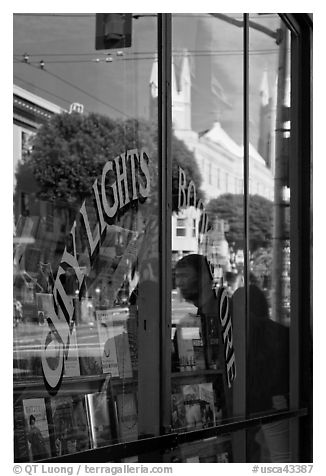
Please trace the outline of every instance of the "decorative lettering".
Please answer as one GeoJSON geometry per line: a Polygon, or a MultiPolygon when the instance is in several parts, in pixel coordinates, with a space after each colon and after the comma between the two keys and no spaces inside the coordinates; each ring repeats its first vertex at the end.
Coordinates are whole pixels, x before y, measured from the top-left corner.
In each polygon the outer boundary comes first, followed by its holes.
{"type": "Polygon", "coordinates": [[[207,231],[208,227],[208,217],[203,202],[200,198],[197,203],[197,198],[196,185],[192,179],[189,183],[187,187],[186,175],[183,169],[179,166],[179,176],[178,199],[178,209],[193,206],[199,210],[201,210],[201,216],[199,233],[204,235],[207,231]]]}
{"type": "Polygon", "coordinates": [[[234,349],[233,344],[233,333],[231,316],[229,310],[229,299],[226,288],[219,288],[217,291],[217,297],[219,305],[219,318],[222,328],[222,335],[224,347],[224,353],[226,370],[226,374],[228,386],[230,388],[232,387],[232,383],[236,377],[236,366],[234,349]]]}
{"type": "Polygon", "coordinates": [[[138,150],[136,149],[132,149],[127,152],[127,161],[129,158],[131,168],[132,188],[132,200],[136,200],[137,198],[136,177],[136,168],[135,159],[137,160],[137,164],[139,164],[139,157],[138,150]]]}
{"type": "Polygon", "coordinates": [[[179,169],[179,178],[178,197],[178,209],[180,209],[186,206],[186,175],[184,171],[180,166],[179,169]]]}
{"type": "Polygon", "coordinates": [[[102,176],[101,187],[102,199],[103,207],[104,211],[109,219],[113,219],[118,209],[118,202],[117,185],[115,180],[110,186],[113,191],[113,204],[111,205],[109,204],[106,193],[106,176],[109,172],[113,170],[113,162],[109,160],[105,165],[103,169],[102,176]]]}
{"type": "Polygon", "coordinates": [[[115,163],[116,171],[116,179],[118,187],[119,203],[120,208],[124,207],[125,205],[129,203],[130,199],[129,200],[128,183],[126,164],[126,154],[121,154],[121,155],[117,157],[114,159],[115,163]],[[120,172],[120,163],[121,161],[122,168],[122,172],[120,172]],[[122,189],[122,188],[122,184],[124,184],[124,195],[122,189]]]}
{"type": "Polygon", "coordinates": [[[192,179],[189,183],[188,187],[187,202],[187,206],[190,207],[191,205],[191,196],[193,196],[193,202],[192,204],[195,208],[196,206],[196,188],[195,184],[192,179]]]}
{"type": "MultiPolygon", "coordinates": [[[[107,161],[103,168],[100,185],[101,189],[101,197],[99,193],[99,188],[97,178],[93,184],[92,188],[94,195],[93,200],[96,210],[98,222],[92,232],[86,207],[86,201],[84,201],[79,211],[86,234],[89,253],[91,261],[100,246],[107,229],[107,222],[112,223],[118,212],[128,205],[132,201],[139,199],[144,200],[149,196],[150,190],[149,156],[145,149],[140,150],[140,154],[137,149],[130,149],[113,160],[107,161]],[[108,190],[112,191],[109,198],[108,190]]],[[[42,366],[45,383],[50,393],[54,394],[58,391],[64,372],[64,359],[68,355],[72,326],[71,326],[74,310],[73,298],[68,295],[62,281],[67,269],[73,269],[78,282],[78,292],[82,288],[86,273],[80,268],[77,257],[76,240],[76,219],[69,234],[71,238],[71,246],[65,247],[56,276],[51,301],[47,306],[47,322],[48,326],[45,330],[43,339],[42,366]],[[55,369],[50,366],[47,359],[50,353],[55,353],[57,365],[55,369]]]]}
{"type": "Polygon", "coordinates": [[[146,181],[146,185],[144,186],[141,182],[140,180],[139,185],[139,192],[143,199],[147,198],[149,196],[150,190],[150,177],[149,170],[148,166],[149,158],[145,150],[141,148],[140,159],[140,169],[145,177],[146,181]]]}

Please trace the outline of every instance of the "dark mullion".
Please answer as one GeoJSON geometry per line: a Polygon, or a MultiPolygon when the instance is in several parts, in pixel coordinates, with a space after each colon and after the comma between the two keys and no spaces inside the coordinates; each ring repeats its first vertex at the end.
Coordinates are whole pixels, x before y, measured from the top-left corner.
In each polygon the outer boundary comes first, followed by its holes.
{"type": "Polygon", "coordinates": [[[160,200],[160,226],[159,241],[160,253],[160,278],[161,282],[160,293],[160,382],[161,386],[160,393],[160,430],[163,434],[171,431],[171,350],[170,346],[171,332],[171,258],[172,254],[171,235],[172,191],[171,132],[172,125],[171,112],[172,108],[171,97],[171,79],[172,51],[171,14],[158,14],[158,76],[159,80],[158,87],[159,162],[158,171],[160,188],[159,192],[160,200]]]}
{"type": "MultiPolygon", "coordinates": [[[[291,120],[290,151],[289,164],[289,178],[291,194],[290,209],[290,237],[291,259],[290,276],[291,290],[291,311],[289,367],[289,405],[290,409],[295,408],[299,405],[299,373],[301,365],[300,352],[300,327],[300,306],[299,302],[300,296],[300,251],[299,247],[300,233],[300,207],[299,203],[300,189],[299,185],[301,172],[296,159],[300,156],[300,152],[298,148],[299,134],[299,112],[298,108],[299,102],[300,88],[298,79],[299,73],[298,24],[295,29],[291,26],[292,22],[287,15],[281,14],[281,19],[291,31],[291,110],[290,108],[291,120]]],[[[291,461],[296,462],[300,462],[299,453],[299,421],[295,420],[290,423],[290,439],[289,443],[290,447],[291,461]]]]}
{"type": "Polygon", "coordinates": [[[298,176],[299,183],[298,189],[299,231],[298,235],[299,269],[298,273],[299,287],[298,305],[299,311],[299,351],[300,359],[299,376],[300,402],[307,406],[309,411],[308,416],[302,420],[300,427],[300,442],[299,453],[301,461],[312,461],[313,453],[313,434],[312,430],[313,422],[313,404],[312,333],[312,281],[312,168],[312,31],[311,20],[307,14],[293,14],[293,18],[299,26],[300,32],[297,42],[298,56],[296,76],[298,80],[298,115],[297,119],[298,137],[298,148],[299,154],[297,158],[298,176]]]}
{"type": "Polygon", "coordinates": [[[311,237],[312,181],[311,177],[312,145],[311,117],[312,83],[311,73],[312,69],[312,22],[309,14],[280,14],[281,19],[291,31],[291,139],[290,160],[291,222],[290,230],[291,244],[291,315],[290,338],[290,409],[296,408],[300,405],[306,405],[309,410],[307,416],[299,421],[295,420],[291,422],[291,429],[290,440],[292,461],[312,461],[312,390],[313,386],[312,365],[312,331],[311,327],[312,313],[312,250],[311,237]]]}
{"type": "Polygon", "coordinates": [[[244,398],[245,414],[246,420],[248,416],[247,390],[249,387],[248,383],[249,355],[250,342],[249,341],[249,276],[249,214],[249,13],[244,13],[244,37],[243,74],[243,90],[244,94],[243,107],[244,123],[243,127],[244,159],[244,243],[244,267],[245,297],[245,327],[246,333],[244,337],[245,341],[245,353],[246,357],[244,398]]]}

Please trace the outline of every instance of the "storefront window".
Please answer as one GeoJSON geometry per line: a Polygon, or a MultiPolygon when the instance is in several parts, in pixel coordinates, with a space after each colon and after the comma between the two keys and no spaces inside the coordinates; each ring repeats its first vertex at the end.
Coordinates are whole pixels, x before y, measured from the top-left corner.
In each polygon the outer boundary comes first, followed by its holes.
{"type": "Polygon", "coordinates": [[[183,13],[179,14],[79,13],[17,14],[13,16],[13,134],[14,144],[13,330],[14,462],[162,462],[166,463],[227,462],[285,463],[300,459],[302,434],[311,431],[309,382],[311,298],[300,295],[310,276],[310,183],[308,179],[310,163],[310,47],[308,14],[183,13]]]}
{"type": "MultiPolygon", "coordinates": [[[[228,192],[231,179],[243,178],[243,27],[232,24],[233,20],[241,22],[241,15],[195,15],[177,14],[172,16],[172,111],[173,133],[183,145],[185,151],[183,163],[179,167],[178,204],[171,221],[178,220],[176,212],[196,215],[198,230],[195,241],[172,239],[173,270],[175,275],[175,289],[172,300],[172,429],[182,431],[208,428],[244,414],[238,402],[233,402],[232,389],[237,363],[232,342],[232,327],[230,310],[225,317],[223,331],[217,310],[219,289],[225,289],[225,305],[241,281],[243,274],[243,261],[236,262],[235,256],[244,250],[244,229],[238,226],[237,220],[243,213],[243,191],[236,196],[237,208],[232,205],[233,196],[228,192]],[[225,347],[221,342],[225,335],[225,347]],[[200,173],[197,163],[202,164],[200,173]],[[218,174],[212,177],[213,170],[218,174]]],[[[189,456],[184,455],[181,461],[218,461],[223,452],[219,453],[217,439],[210,449],[205,442],[196,442],[196,450],[188,445],[189,456]]],[[[226,445],[232,446],[232,434],[224,438],[226,445]]],[[[232,461],[231,451],[227,451],[225,462],[232,461]]]]}
{"type": "MultiPolygon", "coordinates": [[[[261,184],[265,192],[260,194],[254,190],[249,196],[249,250],[250,256],[249,295],[248,299],[249,311],[249,360],[247,370],[247,408],[250,415],[289,410],[290,381],[289,376],[289,358],[291,310],[290,305],[290,204],[289,173],[290,149],[289,145],[290,131],[290,85],[291,81],[290,62],[290,32],[277,14],[256,16],[252,14],[248,18],[263,27],[261,31],[249,29],[249,131],[250,147],[252,152],[249,156],[249,176],[252,180],[261,184]],[[266,51],[262,60],[261,50],[266,51]],[[258,124],[258,129],[251,125],[258,124]]],[[[282,421],[264,425],[248,432],[248,452],[252,461],[291,462],[289,444],[289,421],[282,421]]]]}
{"type": "MultiPolygon", "coordinates": [[[[172,427],[186,430],[204,428],[237,418],[246,418],[289,410],[290,280],[290,209],[289,170],[290,104],[290,32],[277,14],[250,14],[249,19],[249,56],[247,81],[249,89],[247,137],[243,137],[245,83],[242,79],[244,68],[243,15],[228,15],[213,14],[194,16],[173,15],[173,53],[172,84],[178,84],[180,89],[172,90],[172,116],[175,134],[184,142],[197,163],[208,162],[201,167],[201,180],[196,181],[196,169],[191,167],[191,158],[187,160],[188,173],[179,172],[179,206],[188,211],[197,206],[202,227],[196,245],[191,248],[184,242],[172,239],[173,264],[177,294],[173,293],[172,306],[173,344],[172,365],[172,427]],[[221,177],[226,179],[217,187],[212,185],[210,160],[214,160],[221,177]],[[185,21],[193,23],[191,36],[184,32],[185,21]]],[[[230,434],[233,460],[284,462],[290,461],[289,436],[289,422],[285,420],[252,427],[244,434],[230,434]]]]}
{"type": "Polygon", "coordinates": [[[160,280],[158,265],[158,204],[157,111],[151,109],[150,99],[155,93],[154,83],[150,81],[156,54],[157,33],[155,16],[123,14],[102,15],[88,14],[16,14],[14,18],[14,134],[22,132],[21,148],[15,156],[14,225],[14,383],[15,461],[36,461],[138,439],[139,435],[157,434],[159,425],[158,396],[155,381],[159,374],[159,362],[154,350],[158,345],[158,293],[160,280]]]}

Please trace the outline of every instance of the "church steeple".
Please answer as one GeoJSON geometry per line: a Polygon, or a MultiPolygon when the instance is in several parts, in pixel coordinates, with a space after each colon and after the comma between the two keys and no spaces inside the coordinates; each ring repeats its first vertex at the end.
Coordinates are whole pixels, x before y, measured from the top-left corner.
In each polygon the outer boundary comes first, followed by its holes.
{"type": "Polygon", "coordinates": [[[180,85],[178,89],[175,73],[175,68],[173,63],[172,67],[172,119],[175,130],[187,131],[191,131],[191,77],[189,59],[186,50],[183,54],[178,84],[180,85]]]}
{"type": "Polygon", "coordinates": [[[156,56],[153,63],[149,82],[149,119],[155,121],[157,121],[157,110],[158,88],[158,60],[157,56],[156,56]]]}
{"type": "Polygon", "coordinates": [[[151,73],[149,85],[150,85],[150,89],[151,97],[155,99],[158,97],[158,62],[157,55],[153,63],[151,73]]]}
{"type": "MultiPolygon", "coordinates": [[[[191,131],[191,77],[189,60],[187,52],[184,52],[181,65],[179,81],[177,81],[175,65],[173,59],[171,70],[171,84],[172,106],[172,121],[175,131],[191,131]]],[[[157,111],[158,85],[158,61],[155,57],[152,67],[149,84],[150,104],[150,118],[154,118],[157,111]]]]}

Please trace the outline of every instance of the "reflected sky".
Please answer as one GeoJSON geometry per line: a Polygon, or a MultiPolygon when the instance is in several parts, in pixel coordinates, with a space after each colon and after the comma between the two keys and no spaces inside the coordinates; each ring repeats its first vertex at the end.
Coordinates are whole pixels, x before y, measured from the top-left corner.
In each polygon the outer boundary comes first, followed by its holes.
{"type": "MultiPolygon", "coordinates": [[[[113,117],[137,117],[150,118],[150,76],[156,53],[157,38],[155,17],[139,15],[132,21],[132,46],[123,50],[123,56],[118,56],[116,50],[95,51],[95,14],[77,14],[15,14],[13,21],[14,32],[13,41],[14,63],[13,67],[14,83],[66,109],[74,102],[83,104],[86,112],[94,111],[113,117]],[[28,62],[23,61],[26,53],[28,57],[28,62]],[[40,65],[40,61],[44,61],[44,69],[40,65]]],[[[205,14],[174,14],[172,24],[174,61],[177,78],[182,56],[186,49],[190,59],[192,90],[192,129],[198,132],[208,130],[217,119],[223,127],[237,143],[242,144],[243,102],[243,30],[241,26],[232,24],[232,20],[241,21],[242,14],[228,14],[231,22],[205,14]]],[[[250,68],[251,142],[256,146],[260,99],[259,91],[264,70],[270,71],[270,82],[277,68],[278,48],[274,38],[251,27],[250,32],[250,68]]],[[[274,31],[279,27],[280,20],[276,14],[264,15],[250,14],[251,20],[274,31]]]]}

